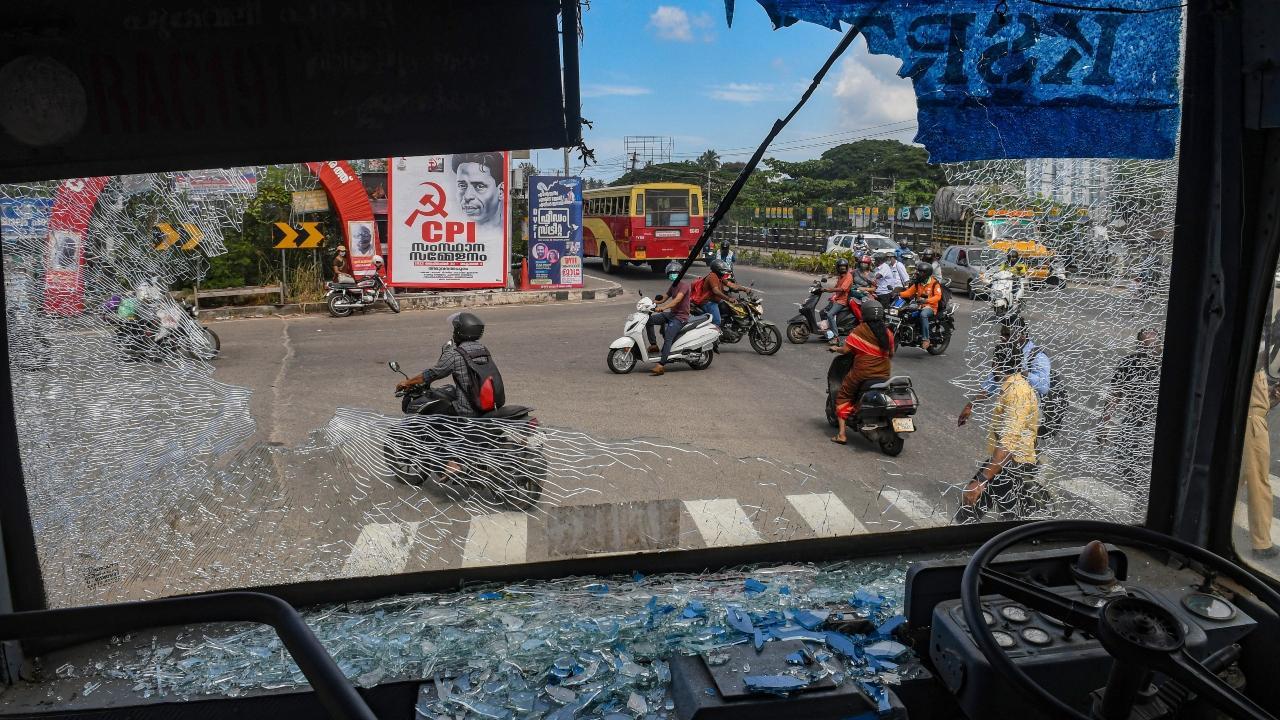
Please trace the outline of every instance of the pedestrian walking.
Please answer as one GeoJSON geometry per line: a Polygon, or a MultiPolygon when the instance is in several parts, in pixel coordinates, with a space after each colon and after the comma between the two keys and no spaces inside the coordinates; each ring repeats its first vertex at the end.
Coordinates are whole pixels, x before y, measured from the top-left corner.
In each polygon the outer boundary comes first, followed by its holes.
{"type": "Polygon", "coordinates": [[[1277,403],[1277,395],[1270,387],[1264,369],[1259,368],[1254,375],[1246,423],[1240,480],[1247,493],[1247,512],[1252,557],[1256,559],[1276,558],[1280,551],[1272,542],[1271,529],[1273,518],[1273,492],[1270,481],[1270,440],[1267,414],[1277,403]]]}

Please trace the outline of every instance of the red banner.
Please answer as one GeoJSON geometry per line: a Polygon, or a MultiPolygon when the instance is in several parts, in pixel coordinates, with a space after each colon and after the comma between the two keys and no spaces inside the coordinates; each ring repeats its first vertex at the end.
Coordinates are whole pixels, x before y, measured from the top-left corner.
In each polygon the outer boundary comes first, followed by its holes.
{"type": "Polygon", "coordinates": [[[354,275],[374,275],[373,258],[375,254],[381,256],[383,252],[369,195],[359,176],[346,161],[307,162],[308,169],[318,177],[330,199],[331,206],[336,209],[341,222],[354,275]]]}
{"type": "Polygon", "coordinates": [[[99,195],[109,180],[106,176],[63,180],[58,186],[48,226],[44,296],[43,307],[46,312],[63,315],[81,314],[84,307],[84,283],[83,266],[85,262],[84,243],[91,215],[99,195]]]}

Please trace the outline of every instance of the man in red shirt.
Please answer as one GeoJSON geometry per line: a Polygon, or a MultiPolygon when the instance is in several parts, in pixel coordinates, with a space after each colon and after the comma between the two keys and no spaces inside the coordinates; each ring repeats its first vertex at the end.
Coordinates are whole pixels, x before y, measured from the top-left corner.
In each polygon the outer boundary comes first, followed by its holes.
{"type": "Polygon", "coordinates": [[[848,304],[850,291],[853,285],[853,277],[848,260],[842,257],[837,260],[835,266],[836,277],[832,286],[823,290],[832,293],[831,300],[823,311],[829,323],[825,334],[829,344],[833,346],[837,344],[837,324],[840,315],[848,311],[848,304]]]}

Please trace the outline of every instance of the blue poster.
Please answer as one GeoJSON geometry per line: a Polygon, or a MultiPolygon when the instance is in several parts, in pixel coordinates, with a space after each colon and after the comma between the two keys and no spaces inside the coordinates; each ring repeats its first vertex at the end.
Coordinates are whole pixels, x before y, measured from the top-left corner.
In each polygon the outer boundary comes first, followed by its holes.
{"type": "Polygon", "coordinates": [[[42,240],[48,235],[48,223],[53,202],[52,198],[0,198],[0,236],[5,247],[12,247],[20,240],[42,240]]]}
{"type": "Polygon", "coordinates": [[[529,281],[531,286],[542,288],[577,288],[583,286],[582,257],[582,179],[575,177],[533,176],[530,180],[530,194],[529,281]]]}

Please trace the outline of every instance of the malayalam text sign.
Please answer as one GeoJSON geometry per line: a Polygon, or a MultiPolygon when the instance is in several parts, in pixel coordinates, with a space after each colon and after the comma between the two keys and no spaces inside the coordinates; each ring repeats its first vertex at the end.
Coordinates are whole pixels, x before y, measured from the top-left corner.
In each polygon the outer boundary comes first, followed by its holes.
{"type": "Polygon", "coordinates": [[[388,163],[388,219],[390,284],[400,287],[439,288],[482,288],[506,286],[509,272],[508,197],[507,183],[509,158],[505,152],[496,152],[389,158],[388,163]]]}
{"type": "Polygon", "coordinates": [[[545,288],[574,288],[583,286],[582,263],[582,180],[576,177],[533,176],[530,181],[529,285],[545,288]]]}

